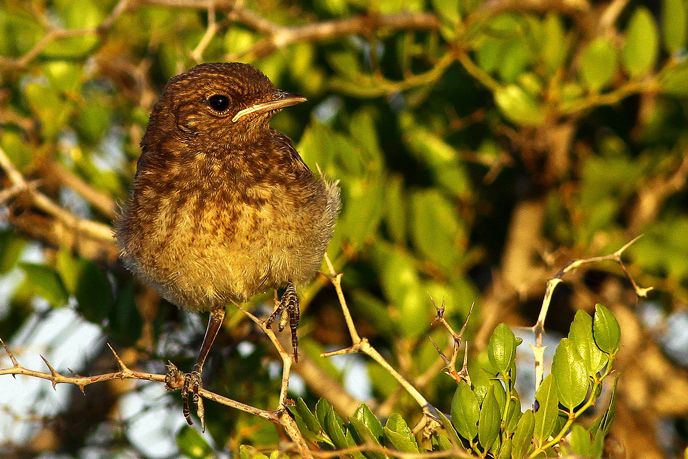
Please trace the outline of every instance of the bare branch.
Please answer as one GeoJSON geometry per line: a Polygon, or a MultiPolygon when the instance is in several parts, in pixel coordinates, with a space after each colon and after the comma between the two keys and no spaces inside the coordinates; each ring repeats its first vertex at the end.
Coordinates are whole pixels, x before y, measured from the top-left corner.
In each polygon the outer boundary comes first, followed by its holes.
{"type": "Polygon", "coordinates": [[[533,350],[535,359],[536,387],[536,391],[544,375],[544,348],[542,344],[544,332],[544,325],[545,321],[554,291],[559,284],[563,282],[563,278],[567,273],[571,272],[584,265],[606,261],[613,261],[619,264],[631,283],[637,296],[640,297],[646,297],[648,292],[654,287],[641,288],[634,280],[626,268],[621,258],[624,252],[643,235],[639,235],[611,254],[607,255],[575,260],[569,263],[563,268],[553,277],[548,280],[546,290],[536,324],[532,328],[535,338],[535,345],[530,346],[533,350]]]}
{"type": "Polygon", "coordinates": [[[330,357],[336,355],[341,355],[355,353],[364,353],[373,359],[389,373],[411,396],[422,408],[424,415],[434,417],[435,409],[416,388],[393,367],[387,362],[384,358],[369,342],[367,338],[361,338],[352,319],[341,285],[342,273],[337,273],[328,255],[325,253],[325,260],[330,272],[330,279],[334,286],[339,299],[340,305],[348,327],[352,342],[352,346],[335,351],[322,354],[323,357],[330,357]]]}

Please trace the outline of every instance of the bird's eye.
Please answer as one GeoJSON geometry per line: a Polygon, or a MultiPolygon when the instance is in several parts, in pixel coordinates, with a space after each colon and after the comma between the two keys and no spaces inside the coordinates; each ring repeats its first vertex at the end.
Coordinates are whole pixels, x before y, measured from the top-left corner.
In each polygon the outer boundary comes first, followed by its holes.
{"type": "Polygon", "coordinates": [[[228,108],[230,104],[230,100],[228,96],[219,94],[216,94],[209,97],[208,102],[209,106],[216,112],[224,112],[228,108]]]}

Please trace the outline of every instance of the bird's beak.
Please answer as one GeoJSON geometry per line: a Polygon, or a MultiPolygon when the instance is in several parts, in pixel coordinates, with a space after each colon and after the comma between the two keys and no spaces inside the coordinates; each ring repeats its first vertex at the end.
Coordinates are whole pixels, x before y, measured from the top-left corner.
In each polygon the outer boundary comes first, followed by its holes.
{"type": "Polygon", "coordinates": [[[261,113],[275,110],[279,110],[284,108],[304,102],[307,100],[305,97],[298,95],[281,91],[277,91],[275,95],[274,99],[267,102],[263,102],[252,105],[237,112],[232,119],[232,122],[236,122],[240,119],[252,113],[261,113]]]}

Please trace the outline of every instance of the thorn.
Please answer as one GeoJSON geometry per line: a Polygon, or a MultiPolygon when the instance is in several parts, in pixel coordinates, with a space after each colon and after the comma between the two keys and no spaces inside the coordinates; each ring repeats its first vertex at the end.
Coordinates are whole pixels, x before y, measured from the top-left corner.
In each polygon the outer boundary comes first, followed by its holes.
{"type": "Polygon", "coordinates": [[[0,339],[0,343],[4,349],[11,361],[14,367],[20,367],[18,361],[10,350],[9,348],[2,339],[0,339]]]}
{"type": "Polygon", "coordinates": [[[449,367],[450,363],[449,359],[446,356],[441,350],[439,347],[431,337],[429,337],[429,339],[432,344],[442,360],[445,364],[445,368],[449,367]]]}
{"type": "Polygon", "coordinates": [[[459,337],[458,344],[460,345],[461,338],[463,337],[464,333],[469,321],[474,309],[475,305],[475,301],[473,301],[470,308],[463,325],[460,330],[458,335],[459,337]]]}
{"type": "Polygon", "coordinates": [[[614,256],[619,257],[622,255],[625,250],[626,250],[637,241],[644,236],[644,234],[640,234],[630,241],[628,242],[614,253],[614,256]]]}
{"type": "Polygon", "coordinates": [[[322,353],[320,355],[321,357],[326,358],[331,357],[337,355],[342,355],[354,353],[358,352],[359,346],[354,345],[349,347],[333,351],[322,353]]]}
{"type": "Polygon", "coordinates": [[[83,384],[78,384],[78,386],[83,395],[85,396],[85,385],[83,384]]]}
{"type": "Polygon", "coordinates": [[[51,382],[54,390],[56,390],[57,380],[56,382],[57,379],[60,375],[48,361],[43,355],[40,355],[41,358],[46,365],[49,369],[52,377],[51,382]]]}
{"type": "MultiPolygon", "coordinates": [[[[128,369],[121,359],[109,343],[106,343],[106,344],[113,354],[117,362],[119,368],[122,373],[129,371],[128,369]]],[[[175,366],[170,362],[168,366],[169,369],[169,365],[175,366]]]]}
{"type": "Polygon", "coordinates": [[[436,310],[436,315],[433,319],[432,324],[434,324],[439,321],[444,317],[445,309],[445,305],[444,300],[443,298],[442,303],[439,307],[432,296],[428,295],[431,303],[436,310]]]}

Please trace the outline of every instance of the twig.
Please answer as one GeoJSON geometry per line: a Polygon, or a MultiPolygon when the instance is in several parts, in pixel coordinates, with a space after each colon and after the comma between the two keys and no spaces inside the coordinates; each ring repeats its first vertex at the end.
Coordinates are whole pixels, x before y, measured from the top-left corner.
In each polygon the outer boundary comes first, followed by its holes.
{"type": "Polygon", "coordinates": [[[287,401],[289,378],[293,359],[291,353],[285,350],[280,341],[273,330],[265,325],[265,321],[260,319],[246,309],[237,304],[236,307],[244,314],[251,319],[254,323],[260,327],[262,331],[266,334],[278,352],[283,363],[283,367],[280,394],[278,406],[278,410],[283,409],[287,406],[287,401]]]}
{"type": "Polygon", "coordinates": [[[544,333],[544,326],[552,296],[557,285],[563,282],[563,277],[568,273],[575,270],[581,266],[587,264],[605,261],[613,261],[619,264],[632,285],[637,296],[640,297],[646,297],[648,293],[653,287],[642,288],[635,281],[626,268],[621,258],[623,253],[643,235],[636,237],[619,249],[613,253],[608,255],[574,260],[561,269],[556,275],[548,280],[545,293],[539,315],[536,323],[532,328],[535,338],[535,345],[531,345],[534,354],[536,379],[535,377],[536,391],[543,378],[544,372],[544,353],[545,347],[542,346],[542,342],[544,333]]]}
{"type": "Polygon", "coordinates": [[[190,56],[196,63],[202,62],[204,52],[207,47],[219,29],[216,20],[216,13],[214,1],[210,0],[208,2],[208,9],[207,13],[208,19],[208,25],[204,34],[195,48],[191,51],[190,56]]]}
{"type": "Polygon", "coordinates": [[[448,357],[430,337],[431,342],[440,356],[441,362],[432,366],[416,380],[417,384],[422,387],[439,371],[443,370],[458,383],[462,380],[471,383],[467,368],[467,362],[468,342],[464,348],[464,358],[461,370],[456,371],[456,364],[465,331],[474,308],[475,303],[472,304],[464,322],[458,334],[444,317],[445,309],[444,303],[438,307],[435,302],[434,299],[430,298],[433,305],[436,309],[436,316],[433,320],[433,324],[439,323],[448,331],[451,341],[451,357],[448,357]]]}
{"type": "Polygon", "coordinates": [[[113,199],[108,195],[98,190],[58,162],[51,162],[48,167],[50,174],[54,175],[57,180],[65,186],[70,188],[105,215],[110,218],[115,217],[115,205],[113,199]]]}
{"type": "MultiPolygon", "coordinates": [[[[119,356],[109,344],[108,345],[119,367],[119,371],[91,376],[65,376],[55,369],[45,357],[41,357],[48,368],[48,372],[33,370],[23,367],[5,343],[0,338],[0,344],[4,349],[13,365],[8,368],[0,368],[0,375],[21,375],[48,380],[54,388],[59,384],[67,384],[76,385],[83,393],[88,385],[107,381],[129,379],[153,381],[166,384],[166,375],[136,371],[128,368],[119,356]]],[[[201,387],[198,393],[200,397],[262,418],[281,426],[296,445],[301,456],[309,458],[313,457],[307,445],[294,421],[283,406],[275,410],[267,410],[255,407],[223,396],[201,387]]],[[[172,390],[181,388],[181,380],[180,384],[171,386],[172,390]]]]}
{"type": "Polygon", "coordinates": [[[340,304],[349,332],[352,342],[350,347],[322,354],[323,357],[328,357],[356,353],[363,353],[369,356],[385,369],[409,394],[421,407],[425,415],[434,418],[435,409],[412,384],[399,373],[384,358],[369,342],[367,338],[361,338],[352,319],[347,303],[342,290],[341,283],[342,274],[335,271],[334,266],[326,253],[325,260],[330,272],[330,279],[335,288],[340,304]]]}
{"type": "Polygon", "coordinates": [[[0,147],[0,166],[6,173],[12,184],[25,190],[34,205],[43,211],[53,216],[75,232],[100,241],[105,241],[109,243],[113,240],[112,230],[110,226],[90,220],[80,218],[68,211],[64,209],[54,202],[47,196],[31,187],[29,185],[22,175],[14,166],[2,147],[0,147]]]}
{"type": "Polygon", "coordinates": [[[126,11],[129,6],[129,0],[120,0],[111,12],[109,16],[98,25],[92,28],[72,29],[60,29],[54,28],[49,30],[32,48],[19,58],[15,59],[0,56],[0,68],[4,67],[12,69],[22,69],[29,65],[36,58],[53,42],[60,39],[90,35],[103,35],[109,30],[117,19],[126,11]]]}

